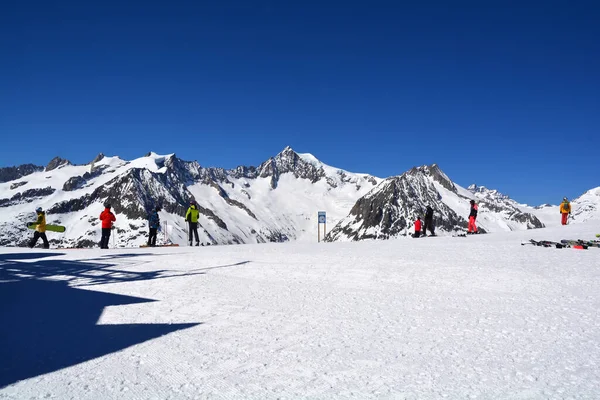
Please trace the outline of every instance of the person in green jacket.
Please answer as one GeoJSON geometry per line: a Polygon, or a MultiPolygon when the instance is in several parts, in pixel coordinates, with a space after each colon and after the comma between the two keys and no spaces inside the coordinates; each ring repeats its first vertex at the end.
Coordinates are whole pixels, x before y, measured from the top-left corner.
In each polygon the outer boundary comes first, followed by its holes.
{"type": "Polygon", "coordinates": [[[192,233],[195,236],[196,246],[199,246],[199,239],[197,227],[198,227],[198,222],[199,212],[197,204],[194,200],[192,200],[188,209],[185,217],[185,221],[188,222],[189,228],[188,233],[189,231],[189,245],[192,246],[192,238],[193,240],[192,233]]]}

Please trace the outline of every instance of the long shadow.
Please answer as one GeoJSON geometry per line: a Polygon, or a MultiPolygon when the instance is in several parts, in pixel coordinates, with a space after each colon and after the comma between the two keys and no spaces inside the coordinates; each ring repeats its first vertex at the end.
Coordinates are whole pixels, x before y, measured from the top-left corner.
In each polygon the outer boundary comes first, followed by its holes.
{"type": "Polygon", "coordinates": [[[83,279],[96,282],[111,283],[160,278],[163,271],[135,273],[115,269],[109,264],[88,264],[80,261],[48,260],[29,261],[34,259],[60,255],[59,253],[15,253],[0,255],[0,282],[0,305],[0,388],[24,379],[51,372],[118,351],[133,345],[177,331],[198,325],[199,323],[96,325],[104,307],[150,302],[154,300],[74,288],[69,285],[68,279],[83,279]],[[46,280],[50,277],[62,280],[46,280]]]}
{"type": "MultiPolygon", "coordinates": [[[[6,281],[28,279],[41,279],[56,278],[69,281],[72,285],[83,286],[159,279],[204,274],[204,272],[177,274],[173,274],[173,270],[158,270],[141,272],[119,269],[117,265],[108,261],[117,259],[113,256],[109,259],[102,259],[103,262],[90,262],[98,259],[80,260],[47,260],[41,259],[34,262],[18,262],[26,260],[63,255],[59,253],[11,253],[7,254],[0,254],[0,281],[6,281]]],[[[125,255],[129,259],[132,255],[125,255]]],[[[138,254],[142,256],[147,254],[138,254]]]]}

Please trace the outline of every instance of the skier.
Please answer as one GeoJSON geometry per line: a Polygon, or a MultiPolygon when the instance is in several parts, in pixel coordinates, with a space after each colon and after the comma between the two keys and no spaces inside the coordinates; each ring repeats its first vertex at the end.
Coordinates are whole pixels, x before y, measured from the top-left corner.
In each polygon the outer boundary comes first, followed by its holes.
{"type": "Polygon", "coordinates": [[[570,203],[567,198],[568,197],[564,197],[562,202],[560,206],[560,212],[562,216],[562,217],[561,221],[562,225],[567,225],[568,219],[568,217],[571,213],[571,207],[570,203]]]}
{"type": "Polygon", "coordinates": [[[414,226],[415,226],[415,231],[413,235],[411,235],[415,238],[416,238],[420,237],[421,233],[421,229],[422,225],[421,226],[421,221],[420,217],[417,217],[417,221],[416,219],[414,226]]]}
{"type": "Polygon", "coordinates": [[[116,219],[115,215],[111,211],[111,206],[107,201],[104,205],[106,209],[101,213],[99,218],[102,222],[102,235],[100,245],[100,249],[108,249],[108,244],[111,233],[111,228],[112,230],[113,223],[116,219]]]}
{"type": "Polygon", "coordinates": [[[40,237],[43,241],[43,249],[49,249],[49,243],[46,236],[46,225],[45,214],[41,207],[36,208],[37,218],[35,224],[36,226],[33,238],[29,243],[29,248],[33,248],[37,242],[40,237]]]}
{"type": "Polygon", "coordinates": [[[425,218],[424,216],[423,236],[427,235],[426,234],[427,229],[431,232],[429,236],[435,236],[433,221],[433,211],[432,207],[428,205],[426,209],[425,218]]]}
{"type": "Polygon", "coordinates": [[[197,227],[198,225],[199,210],[198,210],[196,201],[192,200],[188,209],[186,213],[185,220],[189,225],[189,245],[192,246],[192,238],[193,240],[192,234],[194,234],[196,242],[196,246],[199,246],[199,239],[197,227]]]}
{"type": "Polygon", "coordinates": [[[478,211],[478,207],[474,200],[470,200],[471,207],[469,217],[468,229],[467,234],[476,234],[478,233],[476,224],[476,220],[478,211]]]}
{"type": "Polygon", "coordinates": [[[161,212],[161,207],[156,205],[156,208],[151,211],[148,217],[149,225],[149,229],[148,246],[152,246],[152,247],[156,246],[157,232],[160,227],[160,220],[158,212],[161,212]]]}

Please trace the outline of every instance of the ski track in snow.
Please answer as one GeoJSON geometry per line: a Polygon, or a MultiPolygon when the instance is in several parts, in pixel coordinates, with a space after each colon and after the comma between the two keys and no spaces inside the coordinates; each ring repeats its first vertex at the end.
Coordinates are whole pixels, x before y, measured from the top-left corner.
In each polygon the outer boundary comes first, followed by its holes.
{"type": "MultiPolygon", "coordinates": [[[[165,278],[96,285],[93,276],[69,280],[73,287],[157,300],[152,302],[106,307],[96,324],[202,323],[57,371],[27,379],[0,389],[0,399],[47,398],[75,399],[316,398],[499,399],[598,398],[600,386],[600,249],[578,250],[520,246],[527,239],[591,238],[599,226],[585,225],[491,234],[460,238],[445,237],[345,243],[304,243],[140,249],[56,251],[54,259],[111,264],[110,269],[132,274],[160,270],[165,278]]],[[[25,249],[0,249],[4,259],[25,249]]],[[[51,276],[53,280],[72,279],[68,276],[51,276]]]]}

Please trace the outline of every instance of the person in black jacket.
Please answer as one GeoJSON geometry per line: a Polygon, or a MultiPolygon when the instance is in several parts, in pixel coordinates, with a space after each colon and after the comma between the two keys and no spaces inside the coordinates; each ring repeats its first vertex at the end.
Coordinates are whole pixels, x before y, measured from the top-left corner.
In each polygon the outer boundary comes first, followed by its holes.
{"type": "Polygon", "coordinates": [[[477,234],[478,230],[476,224],[476,220],[478,212],[478,207],[474,200],[470,200],[471,209],[470,210],[468,228],[467,234],[477,234]]]}
{"type": "Polygon", "coordinates": [[[427,230],[431,231],[429,236],[435,236],[435,228],[433,222],[433,214],[434,212],[431,206],[427,205],[426,211],[424,219],[423,231],[423,235],[426,235],[427,230]]]}

